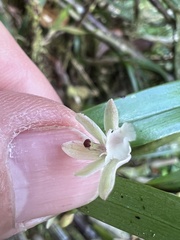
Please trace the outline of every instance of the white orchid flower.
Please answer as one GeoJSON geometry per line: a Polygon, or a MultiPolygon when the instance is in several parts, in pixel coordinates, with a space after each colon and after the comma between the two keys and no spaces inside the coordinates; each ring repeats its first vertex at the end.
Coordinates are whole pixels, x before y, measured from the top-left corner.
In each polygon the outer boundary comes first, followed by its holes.
{"type": "Polygon", "coordinates": [[[119,167],[128,162],[131,158],[131,148],[129,142],[135,140],[136,134],[133,125],[129,123],[125,123],[119,128],[119,122],[118,111],[112,99],[110,99],[107,103],[104,114],[104,126],[106,134],[102,131],[96,123],[88,117],[83,114],[79,113],[76,116],[77,121],[79,121],[85,128],[97,141],[94,141],[88,137],[85,138],[84,142],[76,141],[65,142],[62,146],[63,151],[68,155],[73,158],[80,160],[91,160],[92,162],[75,174],[78,176],[88,176],[98,171],[101,171],[101,175],[98,190],[98,194],[102,199],[106,200],[113,188],[115,183],[116,172],[119,167]]]}

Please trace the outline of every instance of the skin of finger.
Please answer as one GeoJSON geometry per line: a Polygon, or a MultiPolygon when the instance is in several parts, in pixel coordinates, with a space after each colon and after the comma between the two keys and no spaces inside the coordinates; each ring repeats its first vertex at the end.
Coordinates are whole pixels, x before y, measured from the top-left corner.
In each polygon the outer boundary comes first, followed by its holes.
{"type": "Polygon", "coordinates": [[[0,87],[1,90],[10,90],[14,91],[27,93],[48,98],[58,102],[62,102],[61,101],[49,82],[46,78],[36,66],[29,58],[20,47],[1,22],[0,23],[0,31],[1,35],[0,40],[0,87]]]}
{"type": "MultiPolygon", "coordinates": [[[[54,101],[39,97],[27,94],[24,94],[6,91],[0,91],[0,107],[1,111],[0,128],[0,177],[1,181],[0,186],[0,199],[1,219],[5,220],[0,222],[0,230],[4,232],[15,233],[15,209],[13,186],[11,179],[10,171],[8,169],[8,147],[11,142],[18,136],[22,133],[32,128],[34,129],[38,129],[46,127],[46,129],[53,126],[56,128],[61,126],[66,127],[72,127],[86,133],[83,127],[75,120],[74,113],[70,110],[64,106],[54,101]]],[[[95,190],[98,184],[98,180],[97,180],[87,188],[87,183],[85,191],[90,191],[89,197],[82,204],[81,199],[77,200],[81,202],[82,205],[85,204],[95,197],[95,190]]],[[[87,179],[82,178],[82,182],[77,181],[79,185],[85,181],[87,181],[87,179]]],[[[66,161],[68,158],[66,155],[66,161]]],[[[76,206],[78,205],[76,201],[76,206]]],[[[74,178],[71,179],[74,181],[74,178]]],[[[79,165],[82,163],[78,163],[79,165]]],[[[72,197],[76,196],[69,196],[72,197]]]]}

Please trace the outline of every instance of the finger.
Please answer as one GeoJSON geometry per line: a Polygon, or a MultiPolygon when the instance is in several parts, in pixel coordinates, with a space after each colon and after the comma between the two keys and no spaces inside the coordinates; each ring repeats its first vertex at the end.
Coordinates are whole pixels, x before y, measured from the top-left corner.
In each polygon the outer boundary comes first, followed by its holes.
{"type": "Polygon", "coordinates": [[[50,100],[32,95],[1,91],[0,94],[0,108],[3,113],[0,123],[1,134],[0,143],[0,175],[2,179],[0,190],[1,218],[5,220],[0,222],[0,233],[4,238],[8,237],[18,231],[21,231],[33,226],[44,220],[46,216],[54,215],[80,206],[86,204],[97,196],[97,188],[99,176],[98,173],[89,177],[78,177],[73,175],[83,167],[84,163],[69,157],[62,151],[61,144],[67,141],[74,140],[81,140],[81,135],[77,130],[85,132],[81,125],[76,122],[73,112],[62,105],[50,100]]]}
{"type": "Polygon", "coordinates": [[[19,46],[3,25],[0,21],[0,33],[1,31],[0,45],[0,89],[9,90],[20,92],[28,93],[44,97],[60,102],[60,100],[58,96],[48,81],[45,77],[36,66],[28,57],[19,46]]]}

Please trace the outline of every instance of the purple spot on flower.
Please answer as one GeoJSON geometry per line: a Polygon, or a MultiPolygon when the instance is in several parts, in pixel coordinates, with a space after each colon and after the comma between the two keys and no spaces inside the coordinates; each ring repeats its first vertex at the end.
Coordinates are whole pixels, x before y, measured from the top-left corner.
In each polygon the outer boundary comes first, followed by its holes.
{"type": "Polygon", "coordinates": [[[90,139],[86,139],[83,144],[85,148],[87,148],[91,147],[91,140],[90,139]]]}

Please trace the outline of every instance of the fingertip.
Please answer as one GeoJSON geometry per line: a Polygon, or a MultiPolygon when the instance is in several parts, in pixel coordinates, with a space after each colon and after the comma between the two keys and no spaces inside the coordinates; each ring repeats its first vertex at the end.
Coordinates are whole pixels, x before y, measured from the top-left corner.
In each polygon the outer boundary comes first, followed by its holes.
{"type": "Polygon", "coordinates": [[[82,162],[69,157],[62,151],[61,147],[63,143],[71,140],[81,139],[83,135],[77,133],[80,131],[85,131],[79,123],[75,119],[75,114],[63,105],[47,99],[26,94],[22,94],[6,91],[0,91],[0,108],[3,114],[3,118],[0,122],[1,135],[0,142],[0,175],[3,171],[5,180],[1,185],[6,187],[0,196],[0,204],[3,208],[0,215],[4,217],[4,221],[0,221],[0,235],[3,233],[6,238],[25,227],[29,228],[38,223],[38,221],[44,221],[43,217],[56,214],[85,204],[94,199],[97,195],[98,175],[94,175],[87,178],[75,177],[74,173],[78,171],[82,166],[82,162]]]}

